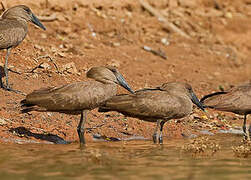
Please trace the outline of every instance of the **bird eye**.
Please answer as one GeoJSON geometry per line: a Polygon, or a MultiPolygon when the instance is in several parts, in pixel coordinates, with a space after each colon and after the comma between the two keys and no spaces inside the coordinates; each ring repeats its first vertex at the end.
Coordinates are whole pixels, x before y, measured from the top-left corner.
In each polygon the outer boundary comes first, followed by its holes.
{"type": "Polygon", "coordinates": [[[118,71],[114,68],[110,68],[110,70],[114,73],[118,71]]]}
{"type": "Polygon", "coordinates": [[[25,7],[24,10],[28,13],[32,12],[31,11],[29,8],[25,7]]]}

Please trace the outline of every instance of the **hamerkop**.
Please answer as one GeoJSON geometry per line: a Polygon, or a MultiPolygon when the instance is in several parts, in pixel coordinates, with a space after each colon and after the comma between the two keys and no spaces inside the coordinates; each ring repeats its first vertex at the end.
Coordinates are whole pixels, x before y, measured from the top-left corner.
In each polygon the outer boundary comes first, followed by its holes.
{"type": "Polygon", "coordinates": [[[246,84],[235,87],[232,88],[227,91],[222,92],[218,92],[207,95],[202,98],[201,101],[204,105],[205,108],[210,108],[222,111],[232,112],[240,115],[244,115],[243,130],[244,134],[244,138],[250,140],[251,124],[247,130],[246,123],[246,119],[247,115],[251,113],[251,83],[247,83],[249,84],[246,84]]]}
{"type": "Polygon", "coordinates": [[[161,145],[163,142],[162,134],[163,126],[168,120],[173,119],[177,119],[182,118],[188,115],[192,112],[192,102],[196,105],[203,110],[202,105],[194,93],[191,86],[189,84],[180,82],[169,82],[171,83],[166,83],[159,87],[152,89],[144,89],[136,91],[135,94],[119,95],[113,97],[106,101],[98,110],[102,112],[111,111],[117,111],[127,116],[135,117],[143,120],[153,122],[157,122],[157,125],[153,135],[153,140],[155,144],[158,138],[161,145]]]}
{"type": "Polygon", "coordinates": [[[43,89],[37,90],[27,95],[25,99],[21,101],[22,107],[23,107],[22,112],[37,111],[45,111],[60,112],[70,114],[81,114],[80,121],[78,125],[77,130],[81,144],[85,144],[84,133],[84,126],[86,119],[87,113],[88,111],[98,107],[102,103],[117,93],[117,88],[116,84],[118,84],[126,89],[132,93],[134,93],[127,83],[123,77],[116,68],[107,66],[108,67],[104,67],[94,67],[90,69],[87,73],[87,77],[96,80],[94,81],[79,82],[75,83],[66,85],[60,87],[43,89]]]}
{"type": "Polygon", "coordinates": [[[27,26],[28,20],[32,22],[43,29],[46,30],[46,29],[43,25],[27,6],[23,5],[20,5],[10,8],[3,13],[0,20],[0,49],[7,49],[7,53],[6,53],[4,69],[6,78],[6,85],[3,84],[1,79],[1,88],[3,88],[10,91],[12,90],[9,85],[8,82],[8,57],[11,51],[11,49],[17,46],[23,41],[26,36],[28,29],[28,24],[27,26]]]}

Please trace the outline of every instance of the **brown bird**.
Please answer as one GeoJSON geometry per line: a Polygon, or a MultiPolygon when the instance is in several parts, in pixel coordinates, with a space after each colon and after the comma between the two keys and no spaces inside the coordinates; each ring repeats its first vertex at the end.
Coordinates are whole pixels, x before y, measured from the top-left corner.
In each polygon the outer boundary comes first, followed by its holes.
{"type": "MultiPolygon", "coordinates": [[[[43,25],[27,6],[23,5],[19,5],[11,8],[10,8],[3,13],[0,20],[0,50],[5,49],[7,49],[7,53],[6,53],[4,69],[6,78],[6,85],[3,84],[1,80],[1,88],[5,89],[6,90],[12,91],[13,90],[9,87],[8,80],[8,58],[12,48],[14,48],[20,44],[23,41],[27,34],[28,28],[28,24],[27,26],[28,21],[32,21],[31,22],[45,30],[47,29],[43,26],[43,25]]],[[[0,79],[2,79],[2,77],[0,77],[0,79]]]]}
{"type": "Polygon", "coordinates": [[[157,138],[159,139],[159,143],[163,143],[162,134],[163,126],[168,120],[173,119],[177,119],[182,118],[188,115],[192,112],[192,102],[196,105],[203,110],[202,105],[194,93],[191,86],[187,83],[175,82],[169,82],[171,83],[166,83],[159,87],[152,89],[144,89],[136,91],[135,94],[119,95],[113,97],[106,101],[98,110],[102,112],[113,111],[117,111],[127,116],[135,117],[143,120],[153,122],[157,122],[157,125],[153,135],[153,140],[155,144],[157,142],[157,138]]]}
{"type": "Polygon", "coordinates": [[[227,91],[222,92],[218,92],[207,95],[202,98],[201,101],[204,105],[205,108],[210,108],[222,111],[232,112],[240,115],[244,115],[243,130],[244,134],[244,138],[250,140],[251,124],[247,130],[246,123],[246,119],[247,115],[251,113],[251,83],[246,84],[236,87],[232,88],[227,91]]]}
{"type": "Polygon", "coordinates": [[[87,73],[87,77],[96,80],[94,81],[79,82],[75,83],[66,85],[60,87],[43,89],[37,90],[27,95],[25,99],[21,101],[22,107],[23,107],[22,112],[37,111],[49,111],[60,112],[70,114],[81,114],[80,121],[77,130],[81,144],[85,144],[84,135],[84,125],[86,120],[87,112],[99,106],[106,100],[113,96],[117,94],[117,88],[116,84],[118,84],[126,89],[132,93],[134,93],[127,83],[123,77],[116,68],[107,66],[108,67],[104,67],[94,67],[90,69],[87,73]]]}

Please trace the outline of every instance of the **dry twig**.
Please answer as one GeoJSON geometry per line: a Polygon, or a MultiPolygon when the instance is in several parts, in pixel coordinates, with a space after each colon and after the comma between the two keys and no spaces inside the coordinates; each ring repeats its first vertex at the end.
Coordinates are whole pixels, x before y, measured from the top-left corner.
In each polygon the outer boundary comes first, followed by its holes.
{"type": "Polygon", "coordinates": [[[5,11],[7,8],[6,1],[1,1],[1,6],[3,11],[5,11]]]}
{"type": "Polygon", "coordinates": [[[23,74],[22,73],[9,68],[8,69],[9,71],[15,73],[19,75],[23,74]]]}
{"type": "MultiPolygon", "coordinates": [[[[48,55],[43,55],[45,56],[40,56],[36,58],[34,58],[34,62],[35,60],[38,64],[38,60],[44,58],[48,58],[50,63],[51,62],[52,62],[58,74],[59,72],[61,74],[62,73],[59,69],[57,64],[56,63],[53,59],[54,58],[52,58],[48,55]]],[[[40,63],[39,65],[34,68],[30,71],[31,73],[35,71],[34,70],[40,67],[42,67],[40,66],[44,63],[40,63]]]]}
{"type": "Polygon", "coordinates": [[[146,51],[153,53],[155,55],[159,56],[164,59],[167,59],[167,57],[165,53],[166,52],[164,52],[160,50],[154,50],[151,48],[147,46],[143,46],[143,49],[146,51]]]}
{"type": "Polygon", "coordinates": [[[162,21],[168,30],[173,31],[171,32],[175,32],[188,39],[190,39],[190,36],[183,31],[175,25],[173,23],[169,22],[168,21],[159,11],[152,7],[149,3],[144,0],[139,0],[140,3],[142,7],[143,7],[153,15],[157,17],[159,21],[162,21]]]}
{"type": "Polygon", "coordinates": [[[40,63],[40,64],[36,66],[31,70],[28,72],[26,73],[34,73],[34,71],[39,68],[40,68],[43,63],[40,63]]]}
{"type": "Polygon", "coordinates": [[[217,10],[222,10],[222,7],[217,0],[212,0],[214,1],[214,5],[217,10]]]}

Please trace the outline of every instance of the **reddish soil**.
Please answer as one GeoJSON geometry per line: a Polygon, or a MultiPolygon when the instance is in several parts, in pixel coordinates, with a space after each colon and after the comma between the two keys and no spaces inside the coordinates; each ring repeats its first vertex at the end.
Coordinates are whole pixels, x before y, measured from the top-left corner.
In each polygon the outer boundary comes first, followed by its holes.
{"type": "MultiPolygon", "coordinates": [[[[37,16],[41,17],[42,20],[55,15],[57,19],[49,21],[42,21],[47,28],[46,32],[29,23],[29,33],[26,38],[17,48],[13,49],[9,59],[9,68],[20,73],[9,72],[9,80],[13,88],[28,93],[43,87],[62,85],[68,83],[87,80],[85,73],[90,67],[111,64],[117,66],[128,82],[135,89],[157,86],[165,82],[174,81],[184,81],[191,84],[198,97],[219,90],[220,87],[226,89],[249,81],[251,70],[250,52],[251,32],[250,16],[251,4],[250,0],[233,1],[229,0],[192,0],[188,1],[180,0],[171,0],[147,1],[169,21],[187,34],[191,38],[185,38],[178,33],[172,32],[164,24],[142,7],[138,1],[129,0],[121,1],[105,0],[69,1],[50,0],[48,4],[46,0],[26,1],[11,0],[2,2],[8,8],[21,3],[28,5],[37,16]],[[142,49],[143,46],[148,46],[155,50],[160,50],[166,53],[167,59],[162,58],[142,49]],[[42,63],[41,67],[30,71],[42,63]],[[71,63],[76,69],[72,68],[71,63]]],[[[56,113],[45,113],[33,112],[29,114],[20,114],[20,102],[25,96],[0,90],[0,143],[10,143],[24,141],[46,142],[21,133],[16,128],[24,127],[30,132],[44,135],[53,134],[69,141],[78,141],[76,129],[80,117],[56,113]]],[[[93,141],[92,134],[98,134],[109,137],[127,138],[133,135],[142,136],[146,138],[151,138],[155,124],[132,118],[126,118],[122,115],[115,112],[103,114],[94,110],[88,114],[88,122],[86,127],[93,128],[85,134],[87,142],[93,141]]],[[[181,138],[183,135],[198,134],[200,130],[207,129],[214,132],[220,129],[226,129],[236,126],[241,126],[242,118],[231,113],[224,113],[211,110],[206,114],[196,109],[194,113],[184,119],[171,121],[165,124],[164,135],[170,138],[181,138]]],[[[0,50],[1,62],[0,66],[3,67],[5,52],[0,50]]],[[[120,88],[119,93],[127,93],[120,88]]]]}

